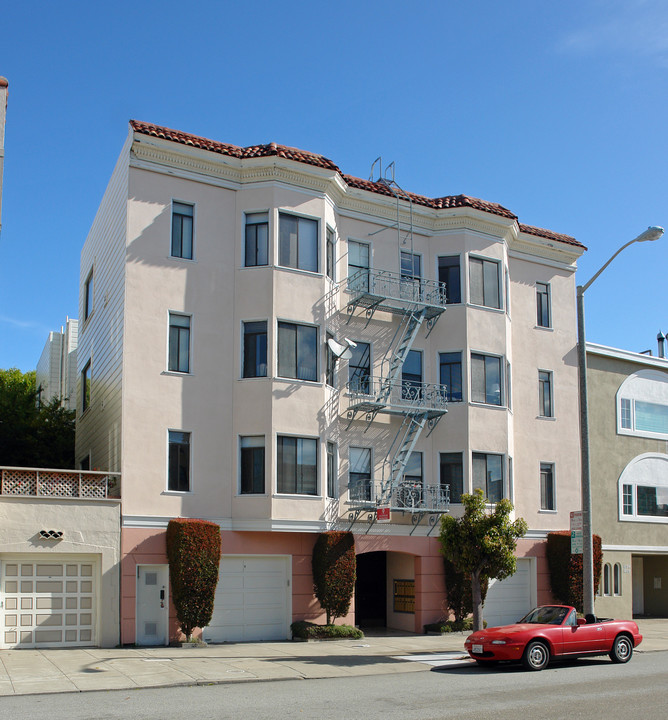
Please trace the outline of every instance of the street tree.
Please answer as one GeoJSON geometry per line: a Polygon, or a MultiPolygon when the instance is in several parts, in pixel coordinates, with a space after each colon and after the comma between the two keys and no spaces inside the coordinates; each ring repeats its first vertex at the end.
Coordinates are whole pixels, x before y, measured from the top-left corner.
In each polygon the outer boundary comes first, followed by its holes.
{"type": "Polygon", "coordinates": [[[528,527],[526,521],[520,518],[511,522],[510,517],[514,506],[508,499],[501,499],[492,509],[488,510],[488,504],[481,489],[476,489],[473,494],[465,494],[461,496],[461,501],[464,506],[464,515],[457,519],[448,514],[442,518],[440,537],[442,554],[453,563],[459,572],[470,574],[473,612],[473,630],[483,629],[483,600],[481,587],[486,579],[496,578],[502,580],[514,574],[516,567],[515,551],[518,539],[524,536],[528,527]]]}
{"type": "Polygon", "coordinates": [[[23,373],[15,368],[0,371],[0,465],[11,466],[63,468],[74,468],[75,412],[61,407],[60,399],[55,398],[47,402],[40,402],[34,371],[23,373]]]}

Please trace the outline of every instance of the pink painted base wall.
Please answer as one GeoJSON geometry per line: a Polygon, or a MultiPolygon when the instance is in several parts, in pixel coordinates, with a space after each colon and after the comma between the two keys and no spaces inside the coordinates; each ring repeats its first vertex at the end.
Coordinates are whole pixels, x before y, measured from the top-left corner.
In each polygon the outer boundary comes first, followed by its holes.
{"type": "MultiPolygon", "coordinates": [[[[311,568],[312,549],[317,537],[316,533],[244,532],[230,532],[222,531],[222,555],[287,555],[292,557],[292,620],[306,620],[319,623],[325,623],[325,615],[314,595],[311,568]]],[[[373,552],[401,553],[413,557],[416,599],[413,632],[422,633],[424,624],[447,618],[446,594],[440,545],[437,537],[408,537],[355,535],[357,554],[373,552]]],[[[136,641],[135,620],[135,600],[137,564],[166,564],[165,531],[160,529],[123,529],[121,541],[122,554],[121,569],[121,644],[132,644],[136,641]]],[[[518,544],[517,557],[537,557],[537,580],[538,604],[552,602],[544,541],[521,540],[518,544]]],[[[170,639],[179,639],[178,624],[174,609],[170,603],[170,639]]],[[[341,623],[355,624],[354,599],[348,616],[337,621],[341,623]]]]}

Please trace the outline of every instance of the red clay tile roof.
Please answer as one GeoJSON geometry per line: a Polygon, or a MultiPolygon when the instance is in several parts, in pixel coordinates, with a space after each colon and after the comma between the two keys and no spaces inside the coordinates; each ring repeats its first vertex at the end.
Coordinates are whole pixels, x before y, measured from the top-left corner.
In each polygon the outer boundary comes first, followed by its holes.
{"type": "MultiPolygon", "coordinates": [[[[222,143],[179,131],[148,123],[131,120],[130,125],[134,132],[159,138],[240,159],[275,156],[337,172],[341,176],[348,186],[391,197],[395,197],[386,183],[365,180],[342,173],[336,164],[324,156],[275,143],[245,147],[222,143]]],[[[431,198],[411,193],[406,193],[415,204],[436,209],[468,207],[517,221],[517,216],[501,205],[464,195],[446,196],[438,198],[431,198]]],[[[550,239],[586,249],[575,238],[539,228],[520,224],[520,230],[526,233],[550,239]]]]}

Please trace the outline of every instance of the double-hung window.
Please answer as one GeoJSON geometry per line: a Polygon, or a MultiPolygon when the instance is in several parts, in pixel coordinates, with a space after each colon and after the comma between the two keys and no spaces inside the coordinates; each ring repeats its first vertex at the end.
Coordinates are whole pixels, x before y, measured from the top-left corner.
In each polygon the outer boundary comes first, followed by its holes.
{"type": "Polygon", "coordinates": [[[479,453],[472,453],[472,472],[473,490],[482,489],[488,502],[495,503],[502,499],[504,494],[503,455],[479,453]]]}
{"type": "Polygon", "coordinates": [[[317,381],[317,339],[318,331],[317,327],[278,321],[278,373],[280,377],[311,381],[317,381]]]}
{"type": "Polygon", "coordinates": [[[439,353],[440,369],[440,375],[439,379],[445,399],[450,402],[458,402],[462,401],[462,371],[461,352],[452,352],[448,353],[439,353]]]}
{"type": "Polygon", "coordinates": [[[550,463],[540,463],[540,488],[541,510],[550,511],[556,510],[555,486],[554,473],[554,465],[550,463]]]}
{"type": "Polygon", "coordinates": [[[327,497],[332,498],[336,498],[337,463],[336,452],[336,443],[329,441],[326,443],[327,475],[327,497]]]}
{"type": "Polygon", "coordinates": [[[93,294],[94,288],[94,281],[93,270],[91,270],[86,280],[84,287],[84,320],[88,319],[93,310],[93,302],[94,298],[93,294]]]}
{"type": "Polygon", "coordinates": [[[419,402],[423,396],[423,389],[422,352],[417,350],[410,350],[407,355],[402,367],[402,399],[411,402],[419,402]]]}
{"type": "Polygon", "coordinates": [[[171,249],[171,256],[184,259],[193,259],[193,247],[194,205],[174,201],[172,204],[172,226],[171,249]]]}
{"type": "Polygon", "coordinates": [[[243,322],[243,378],[267,377],[267,321],[243,322]]]}
{"type": "Polygon", "coordinates": [[[264,436],[245,436],[240,438],[240,490],[241,494],[263,494],[265,491],[265,440],[264,436]]]}
{"type": "Polygon", "coordinates": [[[349,240],[348,243],[348,285],[350,290],[365,291],[369,291],[370,248],[368,243],[349,240]]]}
{"type": "Polygon", "coordinates": [[[371,478],[371,449],[362,447],[349,447],[349,489],[352,500],[365,500],[370,501],[374,499],[371,478]]]}
{"type": "Polygon", "coordinates": [[[281,266],[314,272],[318,272],[318,220],[308,219],[283,213],[279,213],[279,262],[281,266]]]}
{"type": "Polygon", "coordinates": [[[471,398],[473,402],[501,406],[503,402],[502,373],[502,357],[471,353],[471,398]]]}
{"type": "Polygon", "coordinates": [[[317,495],[317,444],[317,439],[286,436],[277,436],[277,493],[286,494],[317,495]]]}
{"type": "Polygon", "coordinates": [[[268,212],[262,212],[260,213],[247,213],[245,216],[245,252],[244,265],[248,267],[268,265],[268,212]]]}
{"type": "Polygon", "coordinates": [[[351,392],[366,394],[370,394],[370,376],[371,372],[370,355],[370,343],[357,342],[355,347],[350,347],[351,356],[348,363],[349,373],[349,387],[351,392]]]}
{"type": "Polygon", "coordinates": [[[475,305],[499,309],[501,306],[499,263],[496,261],[474,257],[469,257],[469,264],[470,286],[470,302],[475,305]]]}
{"type": "Polygon", "coordinates": [[[461,287],[460,264],[460,257],[458,256],[443,256],[438,258],[438,276],[439,282],[443,283],[445,287],[445,295],[447,304],[461,303],[461,287]]]}
{"type": "Polygon", "coordinates": [[[537,327],[551,328],[550,303],[550,287],[548,283],[536,282],[537,323],[537,327]]]}
{"type": "Polygon", "coordinates": [[[91,361],[89,360],[84,367],[81,373],[81,407],[82,413],[86,411],[90,405],[91,401],[91,361]]]}
{"type": "Polygon", "coordinates": [[[174,313],[169,313],[169,339],[168,370],[173,372],[190,373],[190,332],[191,320],[190,316],[174,313]]]}
{"type": "Polygon", "coordinates": [[[335,281],[335,235],[333,230],[328,227],[326,231],[326,274],[331,280],[335,281]]]}
{"type": "Polygon", "coordinates": [[[547,371],[539,371],[539,413],[540,417],[554,417],[552,394],[552,373],[547,371]]]}
{"type": "Polygon", "coordinates": [[[418,281],[422,278],[421,267],[421,256],[414,253],[403,251],[401,253],[401,276],[402,280],[414,280],[418,281]]]}
{"type": "Polygon", "coordinates": [[[463,491],[463,461],[461,452],[440,453],[440,484],[442,488],[449,490],[449,499],[451,503],[460,504],[463,491]]]}
{"type": "Polygon", "coordinates": [[[168,434],[168,490],[176,492],[186,492],[190,491],[190,452],[191,436],[189,432],[176,431],[170,430],[168,434]]]}

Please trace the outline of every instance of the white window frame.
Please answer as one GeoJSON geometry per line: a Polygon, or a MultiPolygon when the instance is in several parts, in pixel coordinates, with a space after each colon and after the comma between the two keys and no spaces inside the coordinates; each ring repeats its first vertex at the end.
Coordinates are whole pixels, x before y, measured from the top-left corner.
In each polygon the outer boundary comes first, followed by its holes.
{"type": "MultiPolygon", "coordinates": [[[[248,210],[244,212],[243,239],[243,259],[242,266],[245,268],[266,267],[270,265],[271,253],[270,215],[269,210],[260,210],[252,211],[248,210]],[[248,264],[247,249],[247,228],[250,226],[264,225],[265,223],[267,228],[266,239],[266,262],[262,263],[248,264]],[[248,222],[248,219],[254,216],[263,216],[267,219],[263,222],[248,222]]],[[[256,257],[257,255],[257,244],[256,246],[256,257]]]]}
{"type": "MultiPolygon", "coordinates": [[[[623,470],[618,481],[618,518],[620,522],[640,522],[645,523],[668,524],[668,516],[638,514],[637,503],[637,487],[649,487],[664,488],[664,493],[668,494],[668,454],[654,453],[645,453],[634,458],[623,470]],[[625,486],[630,487],[631,513],[625,513],[625,507],[629,507],[625,501],[625,486]]],[[[626,492],[627,500],[630,494],[626,492]]]]}
{"type": "Polygon", "coordinates": [[[538,417],[542,419],[555,419],[554,392],[554,373],[551,371],[543,369],[538,369],[538,398],[539,404],[538,413],[538,417]],[[543,414],[543,383],[541,379],[541,374],[545,373],[548,377],[549,396],[550,408],[550,414],[543,414]]]}
{"type": "Polygon", "coordinates": [[[267,495],[267,464],[266,435],[257,435],[245,434],[238,437],[238,483],[237,494],[244,497],[259,497],[267,495]],[[264,485],[262,492],[243,492],[242,484],[243,482],[243,471],[242,452],[244,448],[257,448],[261,447],[264,451],[263,485],[264,485]],[[248,440],[250,444],[244,445],[244,440],[248,440]],[[251,444],[254,440],[256,444],[251,444]]]}
{"type": "Polygon", "coordinates": [[[349,289],[355,289],[350,286],[351,276],[362,270],[366,269],[367,273],[367,281],[364,289],[368,289],[370,275],[372,268],[372,246],[370,242],[353,238],[348,238],[347,243],[347,251],[346,255],[347,269],[347,280],[349,289]],[[366,267],[358,265],[353,266],[355,269],[353,273],[350,272],[351,265],[350,262],[350,247],[351,243],[360,246],[366,246],[368,253],[368,266],[366,267]]]}
{"type": "Polygon", "coordinates": [[[665,432],[645,429],[638,429],[638,403],[644,403],[664,408],[668,415],[668,374],[656,370],[644,369],[627,377],[620,386],[616,396],[617,420],[617,434],[663,440],[668,440],[668,426],[665,432]],[[630,427],[624,427],[624,419],[629,416],[627,408],[630,413],[630,427]]]}
{"type": "MultiPolygon", "coordinates": [[[[471,403],[480,406],[505,408],[507,405],[506,389],[507,373],[506,362],[504,356],[491,353],[482,352],[471,350],[469,354],[470,394],[470,399],[471,403]],[[474,355],[486,358],[493,358],[499,360],[500,403],[492,403],[475,399],[474,394],[473,359],[474,355]]],[[[485,395],[487,398],[487,383],[485,380],[485,395]]]]}
{"type": "Polygon", "coordinates": [[[166,466],[165,481],[165,494],[188,495],[193,493],[193,433],[189,430],[179,429],[171,427],[167,429],[166,437],[167,443],[166,466]],[[189,454],[188,461],[188,490],[178,490],[170,489],[169,484],[170,458],[170,433],[181,433],[188,436],[188,450],[189,454]]]}
{"type": "Polygon", "coordinates": [[[499,259],[472,254],[468,258],[468,292],[469,304],[479,308],[485,308],[499,312],[504,312],[504,301],[505,297],[503,288],[504,282],[503,274],[501,272],[502,263],[499,259]],[[496,266],[497,286],[497,299],[498,305],[493,305],[485,304],[484,299],[485,294],[484,271],[484,263],[492,263],[496,266]],[[483,263],[483,277],[482,281],[483,297],[483,303],[474,302],[471,290],[471,266],[472,262],[479,262],[483,263]]]}
{"type": "MultiPolygon", "coordinates": [[[[283,497],[311,498],[316,499],[321,498],[321,493],[320,488],[321,484],[320,471],[321,473],[320,438],[316,436],[297,435],[288,433],[276,433],[275,437],[276,457],[276,467],[275,480],[276,496],[283,497]],[[284,492],[279,489],[279,438],[283,438],[294,439],[298,441],[302,440],[315,441],[316,445],[315,450],[316,465],[315,472],[315,493],[284,492]]],[[[297,458],[299,454],[299,445],[297,442],[297,458]]]]}
{"type": "Polygon", "coordinates": [[[186,376],[192,374],[193,362],[193,317],[190,313],[168,310],[167,337],[167,342],[166,373],[181,376],[186,376]],[[177,370],[170,368],[171,340],[172,316],[188,318],[188,370],[177,370]]]}
{"type": "MultiPolygon", "coordinates": [[[[502,491],[501,495],[501,499],[508,497],[507,466],[506,457],[503,453],[499,453],[478,451],[472,451],[470,461],[471,480],[470,485],[474,493],[476,488],[474,475],[475,455],[484,456],[488,458],[492,456],[500,458],[501,476],[502,491]]],[[[489,500],[489,497],[487,493],[488,487],[488,481],[486,477],[484,491],[486,501],[490,504],[495,504],[498,500],[489,500]]]]}
{"type": "MultiPolygon", "coordinates": [[[[553,513],[557,511],[557,487],[556,483],[555,462],[542,462],[541,460],[539,469],[540,485],[539,489],[540,499],[540,513],[553,513]],[[544,470],[549,469],[551,483],[552,507],[543,507],[544,503],[543,502],[544,495],[543,486],[543,476],[544,470]]],[[[548,493],[546,488],[545,493],[545,497],[547,497],[548,493]]]]}
{"type": "Polygon", "coordinates": [[[552,299],[551,284],[548,282],[540,281],[536,281],[535,285],[536,295],[536,327],[542,329],[552,329],[552,299]],[[544,286],[545,288],[546,308],[544,308],[547,314],[547,324],[543,324],[539,322],[538,312],[539,306],[539,298],[543,297],[543,293],[539,291],[539,286],[544,286]]]}
{"type": "MultiPolygon", "coordinates": [[[[179,200],[173,198],[171,202],[170,225],[170,240],[169,257],[174,259],[191,262],[195,260],[195,228],[196,224],[195,203],[179,200]],[[192,208],[192,221],[191,236],[190,240],[191,248],[190,257],[174,254],[174,239],[173,235],[175,211],[175,205],[187,206],[192,208]]],[[[177,213],[184,217],[189,217],[181,213],[177,213]]],[[[182,239],[181,246],[183,246],[182,239]]]]}
{"type": "MultiPolygon", "coordinates": [[[[276,348],[275,365],[277,378],[300,382],[313,383],[318,383],[321,381],[320,374],[320,329],[318,325],[290,320],[282,318],[277,318],[275,329],[276,335],[276,339],[275,344],[276,348]],[[285,375],[280,375],[280,324],[291,325],[301,327],[314,328],[316,332],[314,352],[315,370],[315,377],[313,380],[309,379],[301,379],[295,376],[285,375]]],[[[299,366],[297,356],[295,356],[295,374],[297,374],[297,370],[299,366]]]]}
{"type": "Polygon", "coordinates": [[[321,231],[323,223],[321,218],[293,212],[290,210],[285,210],[278,208],[278,231],[276,247],[277,259],[277,267],[294,271],[315,274],[321,274],[320,270],[322,262],[321,237],[321,231]],[[300,240],[297,241],[297,265],[288,265],[281,263],[281,220],[282,216],[293,218],[298,221],[307,221],[315,223],[316,228],[315,235],[315,269],[301,267],[299,263],[299,254],[300,240]]]}

